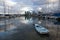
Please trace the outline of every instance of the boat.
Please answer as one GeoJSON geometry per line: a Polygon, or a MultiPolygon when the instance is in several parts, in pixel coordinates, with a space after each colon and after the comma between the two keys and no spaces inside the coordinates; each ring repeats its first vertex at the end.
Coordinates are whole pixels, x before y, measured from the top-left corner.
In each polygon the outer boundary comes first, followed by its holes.
{"type": "Polygon", "coordinates": [[[49,30],[42,26],[38,24],[34,24],[36,25],[34,26],[36,31],[40,34],[49,34],[49,30]]]}

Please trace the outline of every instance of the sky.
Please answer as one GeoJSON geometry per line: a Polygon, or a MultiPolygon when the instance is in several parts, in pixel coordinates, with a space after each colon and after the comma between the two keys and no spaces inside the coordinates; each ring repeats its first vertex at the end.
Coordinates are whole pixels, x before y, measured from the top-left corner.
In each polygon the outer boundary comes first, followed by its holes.
{"type": "Polygon", "coordinates": [[[21,13],[22,14],[26,11],[34,11],[32,10],[36,11],[40,11],[44,13],[48,13],[52,12],[52,13],[60,11],[60,9],[59,5],[60,1],[58,0],[0,0],[0,13],[4,12],[4,7],[6,12],[7,13],[9,9],[9,13],[21,13]],[[4,5],[5,5],[6,6],[4,6],[4,5]]]}

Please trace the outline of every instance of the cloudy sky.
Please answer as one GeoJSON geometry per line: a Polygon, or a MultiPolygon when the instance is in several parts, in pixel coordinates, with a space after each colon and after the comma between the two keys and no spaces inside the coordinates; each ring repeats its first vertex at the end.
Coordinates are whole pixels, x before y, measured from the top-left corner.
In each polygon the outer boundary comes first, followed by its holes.
{"type": "Polygon", "coordinates": [[[31,10],[34,10],[37,11],[38,10],[38,11],[41,11],[45,13],[53,12],[53,13],[59,11],[60,9],[59,9],[59,4],[60,3],[59,0],[0,0],[0,13],[4,12],[4,8],[5,8],[6,14],[8,11],[9,10],[9,13],[20,13],[23,14],[23,11],[31,11],[31,10]],[[5,6],[4,5],[5,5],[5,6]],[[22,13],[21,12],[22,12],[22,13]]]}

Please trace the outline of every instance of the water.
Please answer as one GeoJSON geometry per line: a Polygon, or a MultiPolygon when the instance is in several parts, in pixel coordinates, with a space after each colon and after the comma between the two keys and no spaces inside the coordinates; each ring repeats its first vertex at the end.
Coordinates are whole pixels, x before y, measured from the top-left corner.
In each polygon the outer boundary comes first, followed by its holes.
{"type": "Polygon", "coordinates": [[[43,19],[35,17],[16,17],[18,18],[14,18],[2,20],[0,22],[0,40],[60,40],[60,25],[57,21],[49,19],[50,20],[44,19],[43,19]],[[49,36],[45,35],[41,35],[36,32],[33,25],[33,24],[37,23],[38,23],[46,28],[50,31],[49,36]],[[6,22],[5,23],[5,21],[6,21],[6,22]],[[56,24],[56,22],[57,22],[57,23],[56,24]],[[1,27],[1,25],[2,25],[2,26],[1,27]]]}

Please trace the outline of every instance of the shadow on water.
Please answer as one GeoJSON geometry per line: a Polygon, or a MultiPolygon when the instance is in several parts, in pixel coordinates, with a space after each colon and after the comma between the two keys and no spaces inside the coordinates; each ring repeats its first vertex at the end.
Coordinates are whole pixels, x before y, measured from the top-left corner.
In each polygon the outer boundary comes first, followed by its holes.
{"type": "Polygon", "coordinates": [[[44,37],[49,37],[50,36],[48,32],[48,34],[41,34],[36,31],[39,36],[43,38],[44,37]]]}

